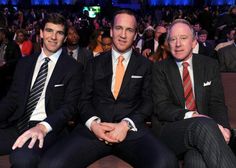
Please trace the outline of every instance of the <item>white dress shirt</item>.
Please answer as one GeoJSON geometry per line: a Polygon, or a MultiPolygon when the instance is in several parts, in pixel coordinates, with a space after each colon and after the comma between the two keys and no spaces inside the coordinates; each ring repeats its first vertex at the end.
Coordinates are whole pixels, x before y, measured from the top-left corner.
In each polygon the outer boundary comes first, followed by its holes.
{"type": "MultiPolygon", "coordinates": [[[[46,89],[49,81],[54,69],[60,55],[61,55],[62,49],[61,49],[54,53],[53,55],[49,56],[50,60],[48,63],[48,70],[47,77],[45,83],[44,88],[42,92],[41,96],[30,118],[30,121],[43,121],[47,116],[45,106],[45,99],[46,89]]],[[[44,63],[46,56],[42,48],[42,51],[37,60],[33,75],[32,81],[31,84],[31,88],[32,88],[37,76],[41,66],[44,63]]],[[[46,122],[41,122],[47,129],[48,132],[52,130],[51,126],[46,122]]]]}

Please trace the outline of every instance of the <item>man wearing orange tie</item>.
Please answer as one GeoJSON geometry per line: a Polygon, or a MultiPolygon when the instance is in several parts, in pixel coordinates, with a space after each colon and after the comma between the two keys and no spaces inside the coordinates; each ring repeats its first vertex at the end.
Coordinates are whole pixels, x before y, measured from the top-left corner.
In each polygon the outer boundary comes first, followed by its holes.
{"type": "Polygon", "coordinates": [[[177,162],[175,156],[152,135],[146,127],[144,121],[152,112],[152,102],[150,86],[151,76],[151,62],[131,49],[136,36],[137,21],[134,13],[128,10],[121,10],[115,13],[110,32],[113,40],[112,50],[101,55],[90,61],[87,66],[85,73],[83,92],[80,101],[79,108],[81,120],[84,125],[78,125],[69,137],[63,140],[50,150],[43,159],[41,167],[54,168],[71,167],[82,168],[86,167],[95,161],[110,154],[116,155],[127,162],[135,168],[173,168],[177,167],[177,162]]]}

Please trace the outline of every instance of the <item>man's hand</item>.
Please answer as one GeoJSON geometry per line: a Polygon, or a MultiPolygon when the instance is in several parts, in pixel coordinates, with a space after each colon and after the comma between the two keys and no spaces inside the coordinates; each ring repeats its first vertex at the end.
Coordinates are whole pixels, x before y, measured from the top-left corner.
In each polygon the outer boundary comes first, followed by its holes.
{"type": "Polygon", "coordinates": [[[18,138],[15,142],[13,146],[12,147],[13,151],[14,150],[17,148],[21,148],[31,137],[31,140],[28,146],[29,149],[33,148],[33,145],[34,147],[36,141],[39,140],[39,148],[41,148],[43,147],[44,139],[45,135],[46,137],[47,131],[45,126],[41,124],[38,124],[34,127],[33,127],[30,129],[26,131],[20,136],[18,138]]]}
{"type": "Polygon", "coordinates": [[[222,126],[218,124],[218,126],[227,144],[229,143],[231,135],[231,133],[229,129],[225,128],[222,126]]]}
{"type": "Polygon", "coordinates": [[[195,117],[200,117],[211,118],[209,116],[197,113],[193,113],[192,115],[193,119],[195,117]]]}
{"type": "Polygon", "coordinates": [[[105,141],[107,142],[114,143],[117,141],[113,139],[109,137],[108,137],[106,133],[111,131],[115,129],[114,128],[113,126],[102,125],[101,123],[96,123],[98,122],[94,121],[91,124],[91,130],[96,136],[100,141],[105,141]]]}
{"type": "Polygon", "coordinates": [[[115,128],[111,131],[106,133],[108,137],[110,137],[112,139],[116,140],[116,142],[122,142],[126,137],[129,129],[127,121],[122,121],[119,123],[101,123],[102,126],[114,127],[115,128]]]}
{"type": "Polygon", "coordinates": [[[149,57],[150,53],[151,53],[151,49],[147,48],[148,49],[145,49],[142,53],[143,56],[148,57],[149,57]]]}

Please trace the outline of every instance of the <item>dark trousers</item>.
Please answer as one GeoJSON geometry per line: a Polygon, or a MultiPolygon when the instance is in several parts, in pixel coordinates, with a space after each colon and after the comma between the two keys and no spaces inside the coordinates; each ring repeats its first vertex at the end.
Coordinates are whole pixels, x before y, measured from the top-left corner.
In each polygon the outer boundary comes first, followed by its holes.
{"type": "MultiPolygon", "coordinates": [[[[13,127],[9,127],[11,128],[0,129],[0,155],[3,155],[10,154],[10,161],[12,168],[37,168],[40,161],[41,156],[44,154],[47,149],[53,145],[57,139],[58,137],[63,136],[61,135],[57,135],[52,132],[48,133],[44,139],[44,144],[43,148],[38,148],[39,145],[38,140],[32,149],[29,149],[28,146],[30,142],[31,139],[25,143],[25,144],[22,148],[18,148],[14,150],[11,149],[14,143],[19,136],[17,129],[18,128],[13,127]]],[[[63,131],[63,135],[66,134],[63,131]]]]}
{"type": "Polygon", "coordinates": [[[236,159],[233,153],[225,141],[222,134],[219,129],[216,123],[212,119],[200,117],[198,118],[193,118],[166,124],[162,128],[160,133],[160,137],[162,141],[166,143],[175,153],[175,154],[179,156],[184,155],[184,163],[186,168],[231,168],[236,167],[236,159]]]}
{"type": "Polygon", "coordinates": [[[154,137],[149,133],[147,133],[143,136],[137,139],[131,140],[126,140],[120,143],[116,144],[108,145],[101,141],[100,141],[85,127],[77,126],[71,135],[61,141],[51,148],[46,153],[43,157],[41,163],[39,167],[42,168],[48,167],[46,168],[84,168],[88,166],[97,160],[108,155],[112,154],[117,156],[130,164],[136,168],[173,168],[178,167],[177,160],[173,153],[169,150],[154,137]]]}

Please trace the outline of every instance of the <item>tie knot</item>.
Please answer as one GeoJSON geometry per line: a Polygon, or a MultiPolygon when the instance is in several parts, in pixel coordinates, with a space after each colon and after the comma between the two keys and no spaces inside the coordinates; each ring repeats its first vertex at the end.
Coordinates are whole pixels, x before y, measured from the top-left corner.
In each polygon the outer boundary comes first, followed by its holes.
{"type": "Polygon", "coordinates": [[[71,56],[73,56],[73,51],[70,51],[69,54],[71,56]]]}
{"type": "Polygon", "coordinates": [[[187,68],[189,65],[189,63],[187,62],[183,62],[182,64],[184,68],[187,68]]]}
{"type": "Polygon", "coordinates": [[[118,58],[118,62],[121,63],[124,61],[124,57],[123,56],[119,56],[118,58]]]}
{"type": "Polygon", "coordinates": [[[46,57],[45,59],[45,63],[48,63],[50,60],[50,58],[46,57]]]}

